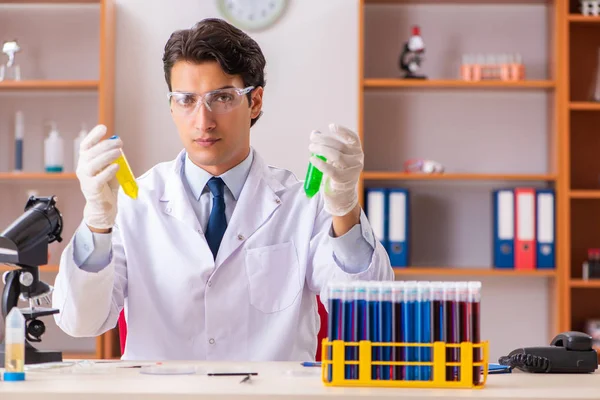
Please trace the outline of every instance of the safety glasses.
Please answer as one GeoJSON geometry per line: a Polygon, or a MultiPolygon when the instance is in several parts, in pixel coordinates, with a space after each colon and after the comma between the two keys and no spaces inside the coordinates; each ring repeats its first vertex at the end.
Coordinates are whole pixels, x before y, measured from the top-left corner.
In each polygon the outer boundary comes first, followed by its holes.
{"type": "Polygon", "coordinates": [[[185,117],[196,115],[202,103],[210,112],[217,114],[224,114],[229,112],[241,104],[243,96],[252,91],[255,86],[250,86],[242,89],[238,88],[228,88],[220,89],[208,92],[203,95],[191,92],[168,92],[168,98],[172,105],[173,110],[177,115],[185,117]]]}

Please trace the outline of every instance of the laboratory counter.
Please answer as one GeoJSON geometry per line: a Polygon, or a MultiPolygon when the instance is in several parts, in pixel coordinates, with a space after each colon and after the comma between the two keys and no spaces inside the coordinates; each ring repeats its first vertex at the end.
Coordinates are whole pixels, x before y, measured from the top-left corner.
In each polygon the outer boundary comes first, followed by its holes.
{"type": "Polygon", "coordinates": [[[424,399],[504,399],[508,400],[533,399],[600,399],[600,373],[571,375],[565,374],[529,374],[517,371],[509,373],[488,376],[487,385],[482,389],[422,389],[325,387],[321,380],[321,369],[317,367],[304,367],[295,362],[239,363],[167,362],[157,366],[162,368],[172,368],[171,372],[186,373],[195,372],[187,375],[153,375],[148,367],[140,368],[140,364],[146,366],[156,366],[153,362],[135,363],[130,361],[106,361],[98,360],[66,362],[62,365],[27,367],[26,380],[19,382],[0,381],[0,400],[92,400],[109,398],[113,400],[156,399],[224,399],[283,399],[287,400],[304,399],[344,399],[360,397],[371,399],[411,398],[424,399]],[[258,374],[243,382],[241,376],[208,376],[208,373],[224,373],[241,373],[254,372],[258,374]]]}

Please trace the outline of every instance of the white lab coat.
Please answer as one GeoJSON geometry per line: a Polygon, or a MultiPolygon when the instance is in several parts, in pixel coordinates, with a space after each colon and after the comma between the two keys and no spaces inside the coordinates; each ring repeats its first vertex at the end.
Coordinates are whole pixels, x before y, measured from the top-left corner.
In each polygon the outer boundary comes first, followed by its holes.
{"type": "MultiPolygon", "coordinates": [[[[267,166],[257,153],[221,244],[215,261],[184,189],[181,174],[185,151],[173,161],[159,164],[138,179],[140,195],[136,201],[119,192],[119,210],[112,236],[112,262],[98,273],[83,271],[74,262],[72,241],[62,254],[52,305],[61,311],[54,318],[62,330],[74,337],[97,336],[116,326],[120,311],[125,308],[128,333],[123,359],[271,360],[313,360],[315,355],[319,325],[315,294],[320,294],[326,305],[326,286],[330,281],[371,280],[394,280],[387,253],[377,240],[369,268],[358,274],[345,273],[335,262],[329,240],[331,216],[324,211],[322,197],[318,195],[309,200],[303,191],[303,185],[288,171],[267,166]]],[[[366,218],[362,218],[361,228],[366,235],[373,235],[366,218]]]]}

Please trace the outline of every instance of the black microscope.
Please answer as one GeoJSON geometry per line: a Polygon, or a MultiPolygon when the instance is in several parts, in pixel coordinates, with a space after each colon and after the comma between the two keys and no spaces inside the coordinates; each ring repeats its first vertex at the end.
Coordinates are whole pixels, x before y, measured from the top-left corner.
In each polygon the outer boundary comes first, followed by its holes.
{"type": "MultiPolygon", "coordinates": [[[[12,308],[17,306],[19,299],[29,302],[29,307],[20,309],[26,320],[25,364],[33,364],[62,361],[62,353],[55,351],[46,351],[37,349],[30,343],[39,342],[46,329],[44,323],[38,318],[59,313],[58,309],[39,307],[44,303],[50,306],[53,287],[39,279],[39,266],[48,264],[48,245],[55,241],[62,242],[61,236],[63,225],[62,216],[56,206],[56,197],[39,197],[31,196],[26,204],[24,213],[0,234],[0,264],[18,267],[3,274],[4,289],[1,300],[1,310],[4,320],[12,308]]],[[[0,367],[4,367],[4,343],[0,349],[0,367]]]]}

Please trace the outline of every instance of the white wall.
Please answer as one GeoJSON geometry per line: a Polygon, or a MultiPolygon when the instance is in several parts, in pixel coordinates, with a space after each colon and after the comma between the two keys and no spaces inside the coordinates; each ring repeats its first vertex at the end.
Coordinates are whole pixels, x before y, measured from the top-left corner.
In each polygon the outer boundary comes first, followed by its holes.
{"type": "MultiPolygon", "coordinates": [[[[358,91],[358,0],[290,0],[290,7],[280,22],[269,30],[251,35],[259,43],[267,59],[267,82],[264,101],[264,115],[252,130],[252,143],[269,163],[292,170],[300,179],[304,179],[308,154],[308,139],[311,129],[326,129],[328,123],[335,121],[357,130],[358,91]]],[[[164,45],[172,31],[191,26],[202,18],[219,16],[215,0],[117,0],[116,130],[125,140],[126,151],[137,176],[158,162],[172,159],[182,147],[170,116],[165,98],[167,87],[164,81],[161,59],[164,45]]],[[[482,310],[482,337],[491,341],[491,361],[517,347],[546,344],[548,340],[548,305],[552,299],[548,292],[548,280],[535,278],[485,278],[482,310]]],[[[461,222],[476,230],[480,222],[470,219],[461,222]]],[[[445,279],[440,277],[423,276],[418,279],[445,279]]],[[[430,114],[423,112],[422,119],[430,119],[430,114]]],[[[479,279],[473,275],[463,279],[479,279]]]]}
{"type": "MultiPolygon", "coordinates": [[[[357,130],[358,72],[358,0],[303,0],[293,1],[278,24],[267,30],[251,35],[261,46],[267,61],[263,116],[251,131],[252,143],[268,163],[292,170],[301,180],[304,176],[308,158],[308,139],[311,129],[326,129],[329,122],[336,122],[357,130]]],[[[207,17],[220,17],[215,1],[203,0],[117,0],[117,13],[116,130],[124,138],[126,151],[136,174],[140,174],[158,162],[172,159],[182,147],[174,125],[171,120],[166,101],[167,87],[163,77],[162,58],[164,45],[173,30],[190,27],[196,22],[207,17]]]]}

